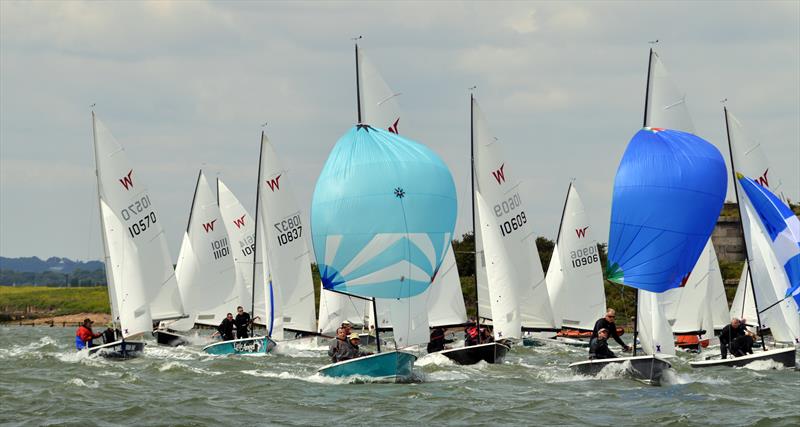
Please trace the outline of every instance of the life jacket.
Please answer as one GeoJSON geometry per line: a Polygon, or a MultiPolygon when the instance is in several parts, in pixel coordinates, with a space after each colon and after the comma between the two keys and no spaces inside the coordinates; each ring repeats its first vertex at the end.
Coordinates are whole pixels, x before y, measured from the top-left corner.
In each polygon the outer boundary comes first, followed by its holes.
{"type": "Polygon", "coordinates": [[[93,332],[87,328],[82,325],[76,329],[76,337],[75,342],[77,350],[80,350],[86,347],[87,343],[93,339],[93,332]]]}
{"type": "Polygon", "coordinates": [[[470,338],[476,339],[478,337],[479,333],[478,328],[473,326],[468,329],[467,330],[467,334],[468,334],[470,338]]]}

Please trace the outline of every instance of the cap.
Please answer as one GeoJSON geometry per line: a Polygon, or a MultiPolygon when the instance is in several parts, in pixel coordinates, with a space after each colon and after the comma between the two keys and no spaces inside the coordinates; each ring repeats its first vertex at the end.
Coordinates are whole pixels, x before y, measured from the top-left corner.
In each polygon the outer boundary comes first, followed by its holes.
{"type": "Polygon", "coordinates": [[[352,326],[352,323],[346,320],[341,323],[342,326],[348,325],[346,326],[352,326]]]}
{"type": "Polygon", "coordinates": [[[85,318],[83,322],[84,323],[95,323],[89,318],[85,318]]]}
{"type": "Polygon", "coordinates": [[[348,337],[348,339],[352,340],[353,339],[360,339],[360,337],[358,333],[351,333],[348,337]]]}

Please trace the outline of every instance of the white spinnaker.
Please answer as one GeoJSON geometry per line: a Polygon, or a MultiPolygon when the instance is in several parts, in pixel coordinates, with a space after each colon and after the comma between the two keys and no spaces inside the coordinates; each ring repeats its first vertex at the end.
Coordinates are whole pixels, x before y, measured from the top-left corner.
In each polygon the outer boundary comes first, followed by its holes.
{"type": "Polygon", "coordinates": [[[368,302],[363,299],[321,289],[320,295],[318,329],[319,333],[325,335],[334,335],[337,329],[344,321],[348,321],[355,326],[361,326],[366,325],[366,311],[369,307],[368,302]]]}
{"type": "Polygon", "coordinates": [[[780,342],[795,343],[800,342],[800,317],[797,306],[793,298],[783,299],[789,287],[788,280],[782,266],[778,262],[770,245],[771,241],[747,195],[740,187],[739,195],[741,205],[740,209],[749,259],[751,274],[755,295],[756,309],[765,311],[760,313],[762,327],[769,327],[774,339],[780,342]],[[782,299],[781,303],[771,306],[782,299]]]}
{"type": "Polygon", "coordinates": [[[570,185],[559,234],[551,259],[546,278],[549,297],[553,311],[556,325],[567,328],[585,330],[592,330],[597,319],[604,316],[606,308],[602,271],[597,250],[597,242],[594,238],[584,206],[574,186],[570,185]]]}
{"type": "MultiPolygon", "coordinates": [[[[536,276],[536,266],[531,264],[539,259],[535,246],[534,236],[521,199],[520,182],[513,179],[514,175],[500,146],[490,132],[483,114],[475,99],[472,99],[472,127],[474,146],[474,162],[476,185],[476,203],[479,207],[477,220],[481,226],[480,230],[487,272],[492,321],[495,326],[495,335],[499,338],[519,338],[522,330],[516,330],[517,325],[522,326],[521,304],[530,302],[530,293],[537,295],[540,303],[537,309],[542,311],[533,314],[526,309],[526,321],[531,314],[541,323],[552,329],[554,325],[545,283],[536,276]],[[502,307],[500,312],[496,312],[495,307],[502,307]]],[[[543,277],[539,263],[539,275],[543,277]]]]}
{"type": "Polygon", "coordinates": [[[751,178],[764,187],[768,188],[782,199],[783,197],[781,192],[782,182],[776,174],[768,160],[759,142],[753,140],[747,136],[741,123],[730,111],[726,109],[728,125],[729,140],[733,157],[733,163],[736,168],[736,172],[751,178]]]}
{"type": "Polygon", "coordinates": [[[99,198],[106,257],[111,267],[107,276],[113,289],[112,305],[116,305],[123,336],[127,337],[152,330],[152,321],[177,318],[183,316],[183,308],[165,238],[157,212],[154,208],[147,190],[130,164],[123,149],[104,125],[93,115],[93,127],[99,198]]]}
{"type": "MultiPolygon", "coordinates": [[[[479,221],[478,225],[481,229],[485,238],[483,242],[486,256],[486,267],[489,286],[488,292],[495,338],[500,339],[521,337],[520,288],[519,274],[512,264],[512,259],[501,239],[500,233],[493,232],[497,227],[491,216],[491,211],[484,200],[480,192],[475,192],[475,199],[479,221]]],[[[521,250],[525,250],[524,246],[521,250]]]]}
{"type": "MultiPolygon", "coordinates": [[[[256,286],[254,295],[252,286],[253,280],[253,255],[255,248],[255,224],[252,218],[238,199],[224,183],[218,179],[217,186],[220,214],[230,241],[231,250],[235,267],[235,291],[238,295],[238,305],[242,305],[246,311],[253,311],[250,315],[254,318],[258,317],[255,323],[266,326],[271,315],[267,312],[267,305],[264,285],[256,286]]],[[[262,277],[261,266],[259,262],[256,277],[262,277]]]]}
{"type": "Polygon", "coordinates": [[[638,290],[638,321],[638,338],[642,348],[646,354],[654,355],[656,354],[675,355],[674,340],[671,329],[659,301],[661,294],[654,293],[642,290],[638,290]]]}
{"type": "MultiPolygon", "coordinates": [[[[748,325],[757,325],[757,315],[755,305],[753,298],[753,289],[751,285],[748,270],[748,262],[745,260],[741,275],[731,307],[729,314],[729,318],[733,318],[746,319],[748,325]]],[[[762,324],[767,324],[765,323],[762,318],[762,324]]],[[[727,319],[726,325],[730,319],[727,319]]]]}
{"type": "Polygon", "coordinates": [[[316,331],[315,297],[311,272],[310,252],[307,243],[307,235],[310,231],[306,221],[293,196],[287,170],[281,164],[272,145],[266,136],[262,134],[260,175],[259,182],[260,188],[259,225],[263,231],[266,244],[259,253],[267,269],[273,288],[274,305],[276,313],[274,335],[281,338],[280,328],[300,331],[316,331]]]}
{"type": "Polygon", "coordinates": [[[648,88],[645,124],[648,127],[664,128],[694,133],[694,126],[685,101],[685,93],[679,90],[664,66],[659,56],[655,51],[651,51],[650,59],[648,88]]]}
{"type": "Polygon", "coordinates": [[[187,322],[177,322],[171,327],[188,330],[196,323],[213,326],[218,325],[228,312],[233,312],[241,299],[236,284],[235,264],[231,252],[233,248],[221,215],[216,193],[211,187],[202,171],[199,173],[187,228],[183,241],[176,268],[176,275],[185,309],[190,316],[187,322]],[[180,323],[186,323],[185,327],[179,328],[180,323]]]}
{"type": "Polygon", "coordinates": [[[702,330],[706,312],[711,313],[711,307],[707,298],[709,274],[711,241],[708,241],[687,281],[683,286],[665,291],[658,297],[673,333],[678,334],[684,334],[696,332],[702,330]]]}
{"type": "Polygon", "coordinates": [[[377,69],[364,53],[363,49],[356,47],[358,62],[360,88],[359,88],[362,118],[363,123],[382,128],[398,134],[400,115],[400,109],[396,99],[400,93],[394,92],[383,79],[377,69]]]}

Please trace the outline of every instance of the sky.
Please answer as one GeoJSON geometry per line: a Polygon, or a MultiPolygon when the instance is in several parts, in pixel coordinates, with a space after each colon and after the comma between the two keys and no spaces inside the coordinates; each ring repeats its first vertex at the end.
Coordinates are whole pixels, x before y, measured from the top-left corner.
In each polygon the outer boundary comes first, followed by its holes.
{"type": "Polygon", "coordinates": [[[650,40],[659,40],[655,47],[677,85],[683,90],[698,134],[713,143],[728,157],[721,99],[740,120],[751,138],[760,141],[771,164],[771,177],[780,177],[785,197],[800,201],[800,2],[324,2],[154,2],[8,1],[0,1],[0,255],[99,259],[103,256],[93,164],[90,105],[124,147],[160,214],[173,259],[177,259],[199,167],[223,180],[253,213],[260,132],[265,129],[287,168],[301,207],[308,211],[315,182],[332,146],[356,121],[353,36],[396,92],[404,114],[400,132],[438,152],[452,171],[459,195],[458,235],[469,230],[469,87],[476,86],[476,97],[518,177],[526,183],[523,199],[536,233],[552,239],[556,236],[567,185],[574,178],[599,242],[607,239],[613,176],[628,141],[641,126],[650,40]]]}

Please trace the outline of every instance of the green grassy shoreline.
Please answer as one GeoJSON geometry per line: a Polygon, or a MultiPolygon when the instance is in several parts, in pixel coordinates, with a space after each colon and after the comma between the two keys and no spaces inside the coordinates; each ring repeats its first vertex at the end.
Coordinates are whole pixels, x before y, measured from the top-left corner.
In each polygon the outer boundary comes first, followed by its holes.
{"type": "Polygon", "coordinates": [[[23,316],[28,319],[43,317],[59,316],[80,313],[110,313],[108,294],[106,287],[57,288],[51,287],[19,286],[21,287],[0,286],[0,321],[11,321],[23,316]]]}

